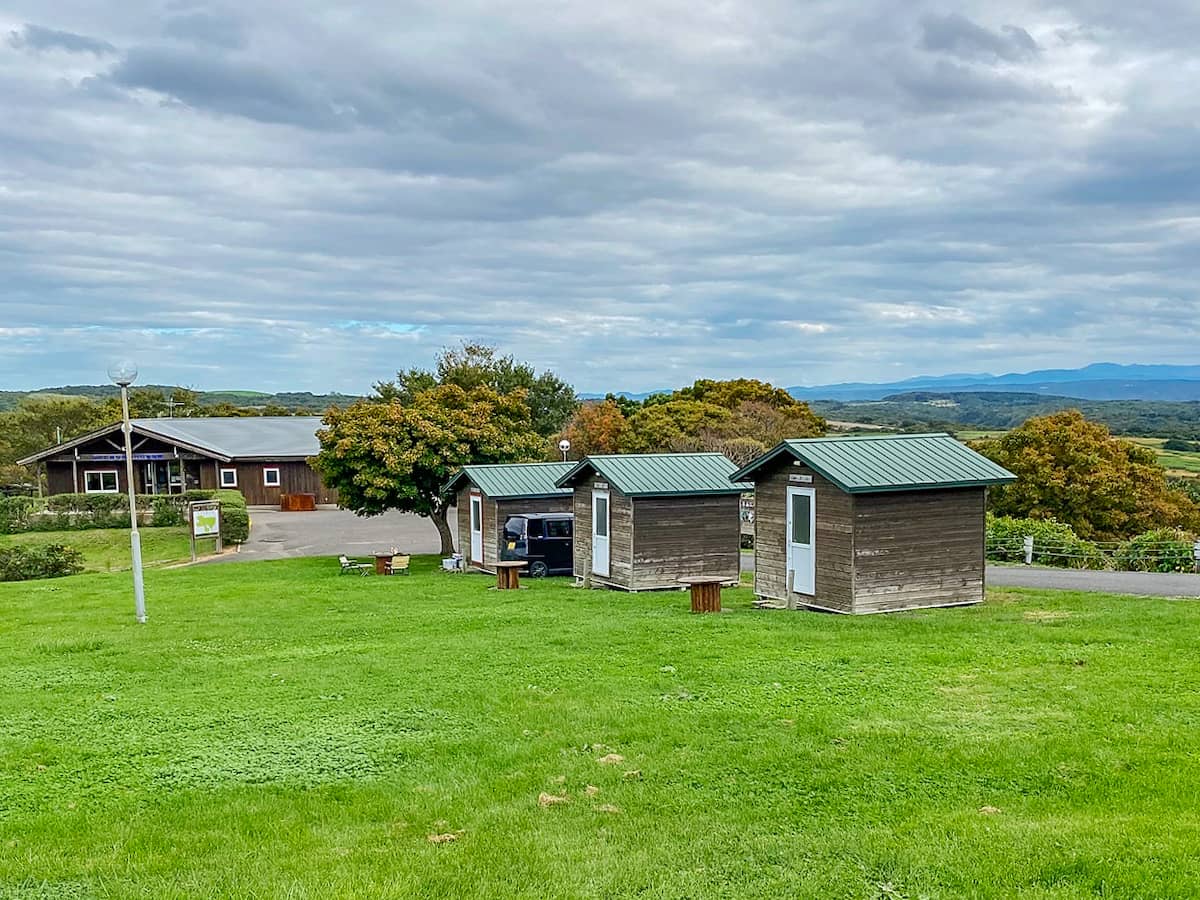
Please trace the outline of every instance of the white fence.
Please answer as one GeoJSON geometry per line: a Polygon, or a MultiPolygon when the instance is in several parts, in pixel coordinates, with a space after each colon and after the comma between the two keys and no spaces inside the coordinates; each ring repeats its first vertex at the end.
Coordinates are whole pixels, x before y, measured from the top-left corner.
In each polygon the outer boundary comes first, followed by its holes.
{"type": "MultiPolygon", "coordinates": [[[[1035,562],[1069,568],[1109,569],[1123,568],[1122,564],[1131,561],[1146,565],[1139,570],[1157,570],[1159,563],[1170,564],[1175,571],[1182,570],[1189,561],[1179,541],[1161,541],[1139,542],[1132,551],[1128,541],[1070,541],[1063,539],[1039,539],[1026,535],[1022,539],[989,537],[986,542],[986,554],[989,559],[1023,563],[1030,566],[1035,562]]],[[[1200,539],[1192,544],[1190,562],[1193,570],[1200,573],[1200,539]]]]}

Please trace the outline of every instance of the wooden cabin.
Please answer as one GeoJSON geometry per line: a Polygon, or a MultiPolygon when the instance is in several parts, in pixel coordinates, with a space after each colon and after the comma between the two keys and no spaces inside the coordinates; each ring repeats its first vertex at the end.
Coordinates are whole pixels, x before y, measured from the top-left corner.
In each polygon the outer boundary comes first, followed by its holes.
{"type": "Polygon", "coordinates": [[[786,441],[733,474],[734,479],[753,482],[755,493],[755,591],[762,604],[856,614],[981,603],[985,586],[985,515],[987,486],[1015,481],[1012,474],[945,433],[856,437],[832,437],[786,441]]]}
{"type": "Polygon", "coordinates": [[[491,464],[465,466],[450,479],[443,489],[443,494],[456,494],[458,549],[469,567],[493,573],[500,558],[504,524],[508,517],[520,513],[570,512],[572,508],[572,493],[570,489],[557,487],[556,481],[572,468],[572,462],[491,464]]]}
{"type": "MultiPolygon", "coordinates": [[[[135,491],[140,494],[171,494],[193,489],[234,489],[241,492],[249,505],[279,505],[284,494],[312,494],[317,504],[337,504],[337,491],[326,487],[307,460],[321,449],[315,433],[322,426],[320,417],[298,416],[294,417],[221,417],[139,418],[131,420],[135,491]]],[[[76,493],[124,493],[127,489],[126,462],[122,425],[116,423],[20,460],[21,465],[44,465],[49,494],[76,493]]]]}
{"type": "Polygon", "coordinates": [[[575,523],[574,566],[576,578],[595,584],[632,591],[679,588],[681,577],[718,576],[734,584],[740,579],[740,496],[751,487],[733,482],[734,464],[720,453],[666,453],[589,456],[577,463],[557,483],[573,489],[575,523]]]}

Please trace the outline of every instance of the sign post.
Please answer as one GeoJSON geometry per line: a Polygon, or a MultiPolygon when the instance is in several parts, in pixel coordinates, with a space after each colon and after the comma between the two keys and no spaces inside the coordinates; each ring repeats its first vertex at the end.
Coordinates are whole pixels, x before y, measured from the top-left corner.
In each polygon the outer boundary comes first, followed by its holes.
{"type": "Polygon", "coordinates": [[[220,532],[220,502],[216,500],[208,501],[194,501],[189,503],[188,511],[191,557],[193,562],[197,560],[196,543],[197,539],[215,538],[215,548],[217,553],[223,552],[223,544],[220,532]]]}

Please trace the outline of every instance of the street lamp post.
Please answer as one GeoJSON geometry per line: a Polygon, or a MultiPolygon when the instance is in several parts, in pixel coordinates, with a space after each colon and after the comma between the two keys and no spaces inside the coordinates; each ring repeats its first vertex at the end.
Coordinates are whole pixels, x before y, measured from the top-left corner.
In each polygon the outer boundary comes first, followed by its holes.
{"type": "Polygon", "coordinates": [[[136,619],[140,624],[147,621],[144,592],[140,536],[138,528],[132,445],[132,429],[129,411],[128,388],[136,379],[138,372],[135,364],[130,361],[121,361],[110,367],[108,373],[111,380],[121,388],[123,427],[125,450],[127,485],[131,527],[131,550],[136,619]]]}

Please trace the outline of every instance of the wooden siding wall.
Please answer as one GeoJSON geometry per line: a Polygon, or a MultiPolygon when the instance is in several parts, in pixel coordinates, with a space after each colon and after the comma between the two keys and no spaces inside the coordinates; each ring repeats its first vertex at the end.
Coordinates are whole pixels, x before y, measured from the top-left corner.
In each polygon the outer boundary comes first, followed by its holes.
{"type": "Polygon", "coordinates": [[[495,564],[498,560],[498,538],[495,525],[497,517],[496,511],[497,503],[468,485],[458,491],[457,507],[459,550],[467,567],[495,573],[495,564]],[[471,560],[470,504],[470,495],[474,492],[480,493],[482,504],[481,509],[483,564],[471,560]]]}
{"type": "Polygon", "coordinates": [[[755,485],[755,594],[762,598],[785,602],[789,600],[787,585],[787,490],[789,486],[815,488],[816,522],[815,596],[792,594],[796,602],[842,612],[853,612],[854,574],[854,498],[809,468],[795,465],[787,458],[776,465],[759,471],[755,485]],[[789,481],[791,474],[812,476],[812,484],[800,484],[789,481]]]}
{"type": "Polygon", "coordinates": [[[875,612],[981,602],[984,596],[985,489],[981,488],[856,495],[855,500],[855,612],[875,612]]]}
{"type": "Polygon", "coordinates": [[[650,498],[634,498],[633,503],[633,566],[631,586],[634,590],[679,588],[678,578],[690,576],[718,576],[734,582],[740,578],[740,496],[735,494],[724,496],[693,496],[650,498]]]}
{"type": "Polygon", "coordinates": [[[606,577],[591,575],[592,547],[592,490],[597,479],[594,475],[575,488],[573,497],[574,529],[573,551],[575,576],[581,578],[590,575],[593,583],[632,589],[633,529],[633,501],[610,484],[609,488],[610,500],[610,575],[606,577]]]}
{"type": "MultiPolygon", "coordinates": [[[[249,505],[279,505],[281,493],[313,493],[320,504],[337,504],[337,491],[324,487],[318,474],[305,461],[255,462],[239,461],[224,463],[183,451],[177,461],[183,463],[190,475],[199,475],[198,484],[190,479],[187,487],[213,490],[219,487],[218,469],[233,468],[237,470],[237,489],[243,493],[249,505]],[[277,467],[280,471],[280,487],[268,487],[263,482],[263,468],[277,467]]],[[[69,460],[54,459],[46,463],[49,494],[73,492],[72,465],[69,460]]],[[[124,460],[103,462],[79,460],[77,464],[80,493],[85,490],[84,475],[85,470],[117,469],[121,491],[126,490],[125,464],[124,460]]],[[[134,452],[159,453],[174,453],[174,446],[156,441],[147,441],[134,452]]],[[[108,453],[119,452],[106,442],[93,442],[80,448],[81,453],[108,453]]],[[[135,460],[135,487],[140,493],[144,461],[135,460]]],[[[159,460],[161,466],[167,462],[159,460]]]]}
{"type": "Polygon", "coordinates": [[[239,462],[223,463],[213,460],[206,460],[200,463],[201,488],[208,490],[219,488],[218,469],[232,468],[237,470],[237,490],[243,494],[249,506],[279,506],[282,493],[310,493],[315,495],[317,504],[336,504],[338,500],[337,492],[324,486],[315,470],[304,461],[260,462],[239,462]],[[264,468],[278,468],[280,472],[280,487],[265,486],[263,473],[264,468]]]}
{"type": "MultiPolygon", "coordinates": [[[[476,568],[495,573],[495,563],[499,561],[503,536],[503,525],[509,516],[520,513],[555,512],[572,512],[572,496],[508,500],[494,500],[481,493],[483,509],[483,545],[484,560],[483,565],[476,568]]],[[[468,485],[457,493],[457,531],[459,552],[466,558],[470,556],[470,520],[469,497],[472,489],[468,485]]]]}

